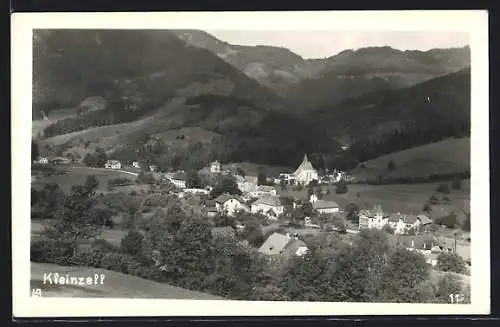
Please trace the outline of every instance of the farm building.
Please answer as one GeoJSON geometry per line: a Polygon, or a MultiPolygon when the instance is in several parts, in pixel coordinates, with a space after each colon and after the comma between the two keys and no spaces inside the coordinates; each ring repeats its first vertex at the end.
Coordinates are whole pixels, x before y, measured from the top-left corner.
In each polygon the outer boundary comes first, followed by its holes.
{"type": "Polygon", "coordinates": [[[105,167],[107,169],[121,169],[121,165],[120,161],[116,160],[108,160],[107,162],[106,160],[105,167]]]}

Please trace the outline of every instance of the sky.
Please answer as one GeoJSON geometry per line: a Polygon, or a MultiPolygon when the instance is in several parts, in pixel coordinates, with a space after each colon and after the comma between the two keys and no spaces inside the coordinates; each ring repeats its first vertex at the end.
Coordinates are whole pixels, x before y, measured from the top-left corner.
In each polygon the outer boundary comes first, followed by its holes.
{"type": "Polygon", "coordinates": [[[325,58],[336,54],[346,49],[355,49],[373,46],[388,46],[401,50],[420,50],[425,51],[434,48],[440,48],[461,47],[469,45],[469,33],[459,32],[427,31],[378,32],[314,31],[233,31],[228,30],[222,31],[210,31],[206,31],[219,39],[235,45],[267,45],[285,47],[306,59],[315,58],[325,58]]]}

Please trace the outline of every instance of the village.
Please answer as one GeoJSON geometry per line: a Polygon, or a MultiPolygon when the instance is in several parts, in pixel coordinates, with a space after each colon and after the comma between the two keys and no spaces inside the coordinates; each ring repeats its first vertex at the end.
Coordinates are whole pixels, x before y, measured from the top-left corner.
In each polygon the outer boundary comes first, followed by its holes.
{"type": "MultiPolygon", "coordinates": [[[[377,229],[386,232],[395,240],[393,245],[423,254],[428,265],[436,266],[439,254],[445,252],[457,253],[470,266],[470,249],[464,250],[457,246],[457,240],[442,239],[436,231],[436,225],[426,212],[416,212],[412,214],[384,211],[381,205],[376,205],[372,208],[358,208],[342,207],[320,188],[325,185],[336,187],[336,193],[341,194],[342,188],[354,179],[346,172],[335,170],[321,176],[305,154],[299,167],[292,173],[281,173],[272,179],[265,176],[248,176],[234,164],[224,169],[218,160],[197,172],[198,177],[211,180],[231,179],[235,186],[222,190],[214,197],[214,185],[192,185],[189,174],[181,170],[173,172],[159,172],[156,166],[141,167],[138,161],[123,164],[117,160],[107,160],[102,168],[107,170],[128,172],[137,175],[145,171],[155,175],[161,183],[168,183],[173,186],[172,191],[179,199],[195,195],[201,199],[201,215],[210,221],[219,217],[231,217],[235,219],[233,228],[227,226],[214,228],[231,234],[245,229],[245,222],[237,219],[244,213],[259,216],[264,231],[271,231],[257,251],[268,256],[300,257],[309,252],[306,236],[320,232],[333,232],[350,237],[365,229],[377,229]],[[289,190],[300,190],[303,192],[286,192],[289,190]]],[[[68,165],[72,163],[70,159],[39,157],[34,163],[41,165],[49,164],[68,165]]],[[[438,228],[446,229],[445,225],[438,228]]]]}

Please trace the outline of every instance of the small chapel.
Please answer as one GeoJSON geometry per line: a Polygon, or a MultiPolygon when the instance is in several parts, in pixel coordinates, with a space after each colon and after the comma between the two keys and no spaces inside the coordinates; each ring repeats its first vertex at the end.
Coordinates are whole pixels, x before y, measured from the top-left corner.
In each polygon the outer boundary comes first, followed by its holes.
{"type": "Polygon", "coordinates": [[[302,162],[295,172],[293,174],[296,183],[305,185],[310,183],[311,181],[320,179],[319,178],[318,173],[314,168],[309,160],[306,153],[305,155],[304,153],[304,157],[302,162]]]}

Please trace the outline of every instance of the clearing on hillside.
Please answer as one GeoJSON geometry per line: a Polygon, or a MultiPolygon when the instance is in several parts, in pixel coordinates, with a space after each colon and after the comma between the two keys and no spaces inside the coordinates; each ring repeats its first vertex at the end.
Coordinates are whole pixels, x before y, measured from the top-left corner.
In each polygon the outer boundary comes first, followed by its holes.
{"type": "Polygon", "coordinates": [[[443,174],[463,172],[470,170],[470,138],[449,139],[389,154],[364,162],[351,172],[352,176],[359,180],[371,179],[376,178],[380,174],[387,178],[404,178],[427,177],[432,174],[443,174]],[[389,171],[388,164],[391,160],[395,162],[396,169],[389,171]]]}
{"type": "Polygon", "coordinates": [[[38,188],[43,186],[48,183],[57,183],[65,193],[71,192],[71,187],[76,184],[83,184],[88,176],[95,175],[99,182],[98,192],[107,193],[108,191],[107,186],[108,180],[119,178],[127,178],[134,182],[136,178],[136,175],[132,173],[127,173],[125,172],[102,168],[82,167],[63,167],[67,172],[61,175],[45,176],[32,183],[32,187],[38,188]]]}
{"type": "MultiPolygon", "coordinates": [[[[409,184],[374,185],[362,184],[351,184],[347,185],[349,191],[345,194],[335,194],[335,186],[321,187],[323,189],[328,189],[330,193],[324,199],[335,201],[341,209],[351,202],[356,204],[362,209],[371,209],[375,205],[380,204],[385,211],[417,214],[421,212],[424,206],[432,195],[436,193],[437,186],[443,182],[437,182],[433,183],[409,184]]],[[[461,211],[465,210],[470,196],[468,186],[468,181],[463,182],[464,187],[460,190],[454,190],[450,188],[450,193],[445,195],[450,201],[445,205],[439,205],[441,214],[445,215],[447,211],[461,211]]],[[[300,191],[294,191],[289,188],[285,190],[279,190],[279,195],[296,197],[307,198],[307,188],[300,191]]]]}
{"type": "Polygon", "coordinates": [[[43,297],[54,297],[107,298],[147,298],[170,299],[211,300],[224,300],[224,298],[200,292],[193,291],[161,283],[151,281],[137,277],[124,274],[103,269],[83,267],[68,267],[50,264],[31,262],[31,272],[30,289],[40,288],[43,297]],[[71,276],[88,276],[92,277],[96,274],[104,274],[103,284],[91,285],[58,285],[47,283],[44,284],[44,275],[50,273],[57,273],[65,277],[67,273],[71,276]]]}

